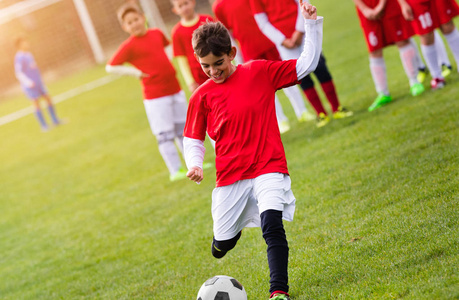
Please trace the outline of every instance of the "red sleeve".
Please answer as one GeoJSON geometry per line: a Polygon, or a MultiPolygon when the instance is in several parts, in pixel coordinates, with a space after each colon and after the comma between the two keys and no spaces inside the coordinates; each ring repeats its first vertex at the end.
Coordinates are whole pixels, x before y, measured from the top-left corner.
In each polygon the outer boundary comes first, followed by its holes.
{"type": "Polygon", "coordinates": [[[184,130],[184,136],[195,139],[205,140],[207,125],[207,118],[208,110],[206,107],[205,102],[202,95],[200,94],[199,89],[191,96],[188,108],[186,122],[184,130]]]}
{"type": "Polygon", "coordinates": [[[172,41],[173,53],[174,57],[179,56],[186,56],[185,50],[183,46],[180,38],[180,34],[178,32],[178,24],[177,24],[172,33],[172,41]]]}
{"type": "Polygon", "coordinates": [[[213,8],[215,16],[228,30],[230,30],[232,29],[226,18],[224,13],[224,9],[222,6],[221,2],[216,3],[213,8]]]}
{"type": "Polygon", "coordinates": [[[157,30],[161,36],[162,37],[163,47],[165,47],[169,45],[170,43],[169,41],[163,33],[163,32],[158,29],[157,30]]]}
{"type": "Polygon", "coordinates": [[[113,66],[116,65],[121,65],[125,63],[125,62],[129,62],[130,55],[129,54],[129,45],[126,40],[120,47],[119,47],[117,51],[112,57],[109,61],[108,64],[113,66]]]}
{"type": "Polygon", "coordinates": [[[250,4],[253,16],[254,15],[260,13],[264,13],[265,11],[265,10],[264,6],[260,0],[250,0],[250,4]]]}
{"type": "Polygon", "coordinates": [[[296,64],[297,60],[293,60],[277,61],[266,61],[266,70],[269,78],[273,85],[276,90],[291,86],[299,83],[298,78],[296,71],[296,64]]]}

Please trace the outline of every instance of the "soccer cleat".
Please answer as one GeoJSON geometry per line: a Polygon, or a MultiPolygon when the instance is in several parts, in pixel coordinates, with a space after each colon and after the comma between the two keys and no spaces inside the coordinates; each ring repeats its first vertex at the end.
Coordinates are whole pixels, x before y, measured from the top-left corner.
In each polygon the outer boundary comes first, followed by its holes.
{"type": "Polygon", "coordinates": [[[426,68],[425,67],[423,68],[419,68],[418,71],[417,78],[418,82],[423,83],[425,80],[427,76],[428,72],[426,68]]]}
{"type": "Polygon", "coordinates": [[[290,300],[289,296],[287,294],[277,293],[273,293],[275,294],[271,295],[270,300],[290,300]]]}
{"type": "Polygon", "coordinates": [[[417,96],[421,94],[425,91],[423,84],[419,83],[415,83],[410,87],[410,91],[412,96],[417,96]]]}
{"type": "Polygon", "coordinates": [[[178,170],[178,171],[173,174],[170,175],[170,181],[175,181],[179,180],[184,179],[186,178],[187,170],[182,167],[178,170]]]}
{"type": "Polygon", "coordinates": [[[373,111],[378,108],[385,105],[390,102],[392,101],[392,97],[389,95],[387,95],[380,93],[370,107],[369,106],[368,111],[373,111]]]}
{"type": "Polygon", "coordinates": [[[319,128],[324,126],[328,124],[330,120],[330,118],[324,113],[320,113],[318,117],[317,118],[316,128],[317,127],[319,128]]]}
{"type": "Polygon", "coordinates": [[[311,121],[316,119],[315,115],[312,114],[307,111],[306,111],[302,113],[302,115],[298,118],[299,122],[304,122],[311,121]]]}
{"type": "Polygon", "coordinates": [[[352,116],[353,114],[353,112],[346,109],[346,108],[339,106],[337,112],[336,110],[333,114],[333,118],[336,119],[340,119],[352,116]]]}
{"type": "Polygon", "coordinates": [[[449,66],[445,64],[442,64],[441,69],[442,67],[442,73],[441,71],[442,76],[446,78],[447,77],[451,74],[452,70],[452,66],[450,64],[449,66]]]}
{"type": "Polygon", "coordinates": [[[430,83],[431,85],[431,89],[434,90],[440,89],[444,87],[445,85],[446,84],[444,79],[440,78],[433,78],[430,83]]]}
{"type": "Polygon", "coordinates": [[[283,120],[285,121],[282,121],[278,124],[280,133],[282,134],[290,130],[290,125],[288,120],[283,120]]]}

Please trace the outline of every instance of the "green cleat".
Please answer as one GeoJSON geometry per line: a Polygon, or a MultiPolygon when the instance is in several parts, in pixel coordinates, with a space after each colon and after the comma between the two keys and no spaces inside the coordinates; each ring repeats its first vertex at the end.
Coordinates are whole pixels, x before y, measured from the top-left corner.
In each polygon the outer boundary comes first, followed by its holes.
{"type": "Polygon", "coordinates": [[[185,168],[181,167],[178,171],[173,174],[170,175],[170,181],[175,181],[179,180],[184,179],[186,178],[187,170],[185,168]]]}
{"type": "Polygon", "coordinates": [[[353,114],[353,112],[348,110],[345,108],[340,106],[339,108],[338,106],[338,110],[333,113],[333,118],[336,119],[340,119],[352,116],[353,114]]]}
{"type": "Polygon", "coordinates": [[[445,64],[442,64],[442,73],[441,71],[442,76],[446,78],[447,77],[452,73],[452,66],[449,66],[445,64]]]}
{"type": "Polygon", "coordinates": [[[282,134],[290,130],[290,125],[288,120],[285,120],[283,121],[278,124],[280,133],[282,134]]]}
{"type": "Polygon", "coordinates": [[[417,96],[421,94],[425,91],[423,84],[419,83],[415,83],[410,87],[410,91],[412,96],[417,96]]]}
{"type": "Polygon", "coordinates": [[[390,102],[392,101],[392,97],[389,95],[379,94],[375,100],[372,104],[368,109],[369,112],[373,111],[378,108],[385,105],[390,102]]]}
{"type": "Polygon", "coordinates": [[[324,126],[328,124],[330,120],[330,119],[326,114],[322,113],[321,112],[317,118],[316,128],[317,127],[319,128],[324,126]]]}
{"type": "Polygon", "coordinates": [[[290,300],[289,296],[284,294],[277,293],[273,295],[270,299],[271,300],[290,300]]]}
{"type": "Polygon", "coordinates": [[[303,122],[312,121],[316,119],[315,115],[312,114],[307,111],[306,111],[304,112],[303,112],[301,116],[298,118],[299,122],[303,122]]]}
{"type": "Polygon", "coordinates": [[[425,67],[423,68],[419,68],[418,70],[417,79],[419,83],[423,83],[425,80],[427,76],[428,72],[426,68],[425,67]]]}

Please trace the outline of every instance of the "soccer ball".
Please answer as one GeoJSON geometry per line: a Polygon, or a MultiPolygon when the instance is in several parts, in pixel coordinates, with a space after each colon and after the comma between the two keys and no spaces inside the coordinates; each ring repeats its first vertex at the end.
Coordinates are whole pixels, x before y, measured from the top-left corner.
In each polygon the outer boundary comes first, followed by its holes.
{"type": "Polygon", "coordinates": [[[247,300],[247,295],[245,290],[243,286],[235,279],[231,277],[223,275],[219,275],[211,278],[206,281],[201,287],[199,291],[197,296],[197,300],[247,300]]]}

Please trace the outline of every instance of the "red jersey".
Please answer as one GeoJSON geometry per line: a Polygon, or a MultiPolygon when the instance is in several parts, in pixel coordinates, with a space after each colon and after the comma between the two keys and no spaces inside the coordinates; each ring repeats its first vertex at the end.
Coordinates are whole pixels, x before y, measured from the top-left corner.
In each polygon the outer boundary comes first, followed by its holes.
{"type": "Polygon", "coordinates": [[[222,83],[218,84],[211,80],[207,81],[194,92],[190,100],[184,132],[184,136],[195,139],[204,140],[207,132],[211,138],[215,140],[217,178],[216,185],[221,186],[229,185],[240,180],[254,178],[263,174],[276,172],[288,174],[286,159],[278,127],[275,110],[275,92],[282,88],[297,84],[296,60],[278,61],[255,60],[238,66],[233,74],[222,83]]]}
{"type": "Polygon", "coordinates": [[[205,82],[208,78],[206,74],[203,71],[200,64],[194,56],[194,51],[192,45],[192,34],[197,28],[208,20],[213,21],[212,17],[208,15],[199,15],[199,21],[194,25],[189,27],[183,26],[180,22],[175,25],[172,30],[172,36],[173,48],[174,56],[186,56],[194,79],[199,85],[205,82]]]}
{"type": "Polygon", "coordinates": [[[276,28],[284,34],[287,38],[291,37],[295,30],[296,21],[298,16],[298,6],[295,0],[250,0],[251,8],[253,15],[260,13],[266,13],[268,17],[269,22],[276,28]]]}
{"type": "Polygon", "coordinates": [[[234,38],[239,41],[242,54],[245,61],[248,61],[261,58],[267,52],[273,51],[277,52],[275,45],[260,31],[251,11],[250,5],[247,0],[216,0],[213,5],[213,10],[217,19],[223,23],[225,27],[231,31],[234,38]]]}
{"type": "Polygon", "coordinates": [[[123,42],[109,62],[109,65],[120,65],[124,63],[129,63],[144,73],[151,76],[142,79],[144,99],[153,99],[178,93],[180,90],[180,86],[176,78],[176,72],[165,52],[163,48],[170,43],[159,29],[149,29],[145,35],[141,36],[132,36],[123,42]]]}

